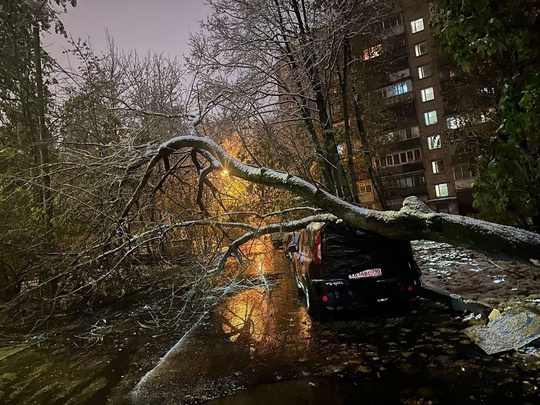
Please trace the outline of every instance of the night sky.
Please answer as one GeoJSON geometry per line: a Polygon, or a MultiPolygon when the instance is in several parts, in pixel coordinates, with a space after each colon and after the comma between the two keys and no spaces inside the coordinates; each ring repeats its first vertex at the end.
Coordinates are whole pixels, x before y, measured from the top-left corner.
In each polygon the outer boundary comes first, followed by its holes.
{"type": "MultiPolygon", "coordinates": [[[[210,7],[206,4],[206,0],[78,0],[77,8],[69,7],[67,14],[62,15],[61,19],[66,27],[68,34],[75,38],[90,39],[93,48],[100,52],[106,50],[106,30],[113,39],[118,49],[126,51],[135,50],[140,54],[146,54],[149,50],[153,53],[162,53],[166,56],[181,58],[183,54],[189,54],[189,49],[187,44],[190,32],[196,32],[199,28],[198,21],[206,18],[210,11],[210,7]]],[[[68,45],[61,37],[54,35],[45,38],[43,44],[46,50],[54,56],[65,67],[68,63],[66,56],[62,55],[62,49],[68,45]]]]}

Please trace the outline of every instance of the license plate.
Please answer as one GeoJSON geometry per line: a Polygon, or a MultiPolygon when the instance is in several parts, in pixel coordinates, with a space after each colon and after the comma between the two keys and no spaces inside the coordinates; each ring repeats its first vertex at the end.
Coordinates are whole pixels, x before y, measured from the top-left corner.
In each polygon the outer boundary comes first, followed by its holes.
{"type": "Polygon", "coordinates": [[[370,278],[382,276],[382,269],[380,268],[375,268],[371,269],[367,269],[356,273],[349,274],[349,279],[355,279],[370,278]]]}

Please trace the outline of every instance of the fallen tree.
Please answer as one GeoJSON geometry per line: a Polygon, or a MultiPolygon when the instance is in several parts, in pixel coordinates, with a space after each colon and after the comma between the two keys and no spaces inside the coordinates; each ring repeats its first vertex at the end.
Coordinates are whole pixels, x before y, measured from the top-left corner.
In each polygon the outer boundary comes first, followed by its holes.
{"type": "MultiPolygon", "coordinates": [[[[540,235],[521,229],[462,216],[433,212],[416,197],[407,197],[400,211],[374,211],[344,201],[309,182],[292,174],[263,167],[256,167],[245,164],[234,158],[222,147],[211,139],[194,134],[175,137],[157,146],[148,158],[148,162],[145,173],[138,186],[135,194],[124,211],[124,215],[128,214],[130,207],[137,199],[139,194],[146,184],[152,172],[160,161],[167,161],[172,154],[184,148],[192,148],[205,157],[214,170],[226,170],[231,175],[247,181],[287,190],[352,226],[364,228],[389,237],[407,240],[426,239],[464,247],[485,253],[496,258],[515,259],[539,266],[540,260],[540,235]]],[[[291,230],[302,226],[302,222],[295,222],[282,229],[291,230]]],[[[253,231],[241,241],[260,235],[260,231],[253,231]]],[[[239,245],[241,240],[234,244],[239,245]]]]}

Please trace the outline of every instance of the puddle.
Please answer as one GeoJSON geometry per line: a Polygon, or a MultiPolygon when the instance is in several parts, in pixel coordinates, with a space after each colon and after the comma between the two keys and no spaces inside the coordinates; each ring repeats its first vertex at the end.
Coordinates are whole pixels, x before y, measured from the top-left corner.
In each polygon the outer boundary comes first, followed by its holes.
{"type": "Polygon", "coordinates": [[[488,356],[461,332],[467,325],[444,305],[419,298],[411,303],[411,313],[397,314],[384,307],[354,311],[343,310],[314,321],[307,314],[304,300],[299,298],[286,264],[277,256],[274,265],[265,267],[265,274],[276,285],[270,294],[263,289],[254,289],[231,296],[190,337],[138,386],[136,404],[161,403],[195,403],[243,405],[249,404],[406,403],[466,403],[477,401],[502,403],[537,400],[539,362],[532,361],[525,368],[525,360],[516,357],[514,352],[488,356]]]}

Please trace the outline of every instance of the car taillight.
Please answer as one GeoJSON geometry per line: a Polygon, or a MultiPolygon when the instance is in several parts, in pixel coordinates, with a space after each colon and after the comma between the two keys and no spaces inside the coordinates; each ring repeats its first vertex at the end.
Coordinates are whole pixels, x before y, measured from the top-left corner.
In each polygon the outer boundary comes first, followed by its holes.
{"type": "Polygon", "coordinates": [[[317,230],[315,237],[313,252],[313,260],[314,264],[319,265],[322,263],[322,239],[321,230],[317,230]]]}

